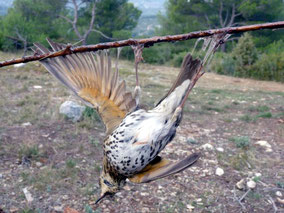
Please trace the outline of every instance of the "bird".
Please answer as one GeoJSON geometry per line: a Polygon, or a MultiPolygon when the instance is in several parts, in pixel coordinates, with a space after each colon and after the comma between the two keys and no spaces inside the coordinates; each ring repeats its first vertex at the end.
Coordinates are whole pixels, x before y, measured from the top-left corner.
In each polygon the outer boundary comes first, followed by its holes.
{"type": "MultiPolygon", "coordinates": [[[[120,79],[118,69],[113,70],[110,57],[106,51],[84,52],[50,58],[45,58],[39,62],[56,78],[79,97],[83,102],[97,110],[105,126],[106,133],[103,143],[103,165],[99,180],[101,192],[96,202],[97,204],[104,198],[109,195],[113,196],[116,193],[125,185],[127,179],[134,183],[146,183],[175,174],[184,170],[196,162],[201,153],[194,153],[179,161],[173,162],[159,156],[159,153],[172,141],[176,134],[176,130],[182,120],[183,108],[189,92],[192,88],[197,75],[202,68],[202,61],[199,59],[194,59],[189,53],[185,56],[179,73],[175,81],[170,89],[152,109],[147,110],[141,107],[138,98],[127,90],[125,81],[120,79]]],[[[33,49],[36,54],[47,54],[57,51],[64,51],[67,45],[57,43],[47,39],[52,50],[48,49],[39,43],[35,43],[33,49]]],[[[136,84],[136,89],[140,88],[136,84]]],[[[136,90],[136,94],[140,93],[136,90]]]]}

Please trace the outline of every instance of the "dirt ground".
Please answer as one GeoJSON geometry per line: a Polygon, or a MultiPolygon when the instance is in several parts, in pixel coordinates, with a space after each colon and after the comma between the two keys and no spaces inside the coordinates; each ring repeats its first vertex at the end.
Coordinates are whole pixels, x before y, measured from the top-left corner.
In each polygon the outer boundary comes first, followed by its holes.
{"type": "MultiPolygon", "coordinates": [[[[62,212],[68,207],[81,212],[246,212],[284,212],[284,85],[279,83],[244,79],[222,76],[210,73],[205,74],[190,95],[185,110],[183,121],[173,142],[166,147],[162,155],[174,161],[183,158],[193,152],[201,152],[201,157],[195,165],[181,173],[146,184],[135,184],[128,182],[122,191],[116,194],[113,198],[105,199],[98,205],[93,204],[99,194],[98,180],[102,161],[102,142],[104,135],[102,124],[96,115],[89,116],[85,115],[82,121],[74,123],[58,113],[59,107],[64,101],[75,98],[37,63],[31,63],[17,68],[12,66],[0,69],[0,212],[62,212]],[[28,202],[24,192],[29,193],[33,201],[28,202]],[[255,188],[248,188],[247,182],[256,184],[255,188]],[[242,179],[244,184],[239,183],[242,179]],[[216,170],[221,173],[217,175],[216,170]]],[[[178,69],[167,67],[141,64],[140,75],[142,87],[142,103],[152,107],[167,90],[177,74],[178,69]]],[[[132,89],[135,82],[132,62],[120,61],[120,74],[132,89]]]]}

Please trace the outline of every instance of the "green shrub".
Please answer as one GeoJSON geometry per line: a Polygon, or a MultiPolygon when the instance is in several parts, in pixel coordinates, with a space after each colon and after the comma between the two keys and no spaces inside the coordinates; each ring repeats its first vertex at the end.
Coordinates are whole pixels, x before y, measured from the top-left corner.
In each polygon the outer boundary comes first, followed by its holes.
{"type": "Polygon", "coordinates": [[[100,117],[95,109],[87,106],[86,107],[83,113],[83,117],[86,119],[90,119],[97,122],[100,122],[100,117]]]}
{"type": "Polygon", "coordinates": [[[231,54],[221,53],[216,53],[216,55],[215,55],[211,65],[211,70],[219,74],[225,75],[229,75],[234,76],[235,74],[236,65],[236,61],[233,58],[231,54]]]}
{"type": "Polygon", "coordinates": [[[277,81],[284,82],[284,52],[280,52],[282,53],[271,53],[267,54],[267,53],[262,54],[258,61],[252,66],[251,75],[252,78],[263,80],[273,80],[277,81]]]}
{"type": "Polygon", "coordinates": [[[236,66],[234,75],[240,77],[250,77],[251,75],[252,65],[256,62],[257,58],[258,55],[257,50],[253,42],[252,36],[248,33],[245,33],[239,40],[236,47],[233,49],[232,54],[233,58],[236,62],[236,66]]]}
{"type": "Polygon", "coordinates": [[[241,136],[239,137],[234,137],[230,139],[235,143],[235,144],[238,148],[247,149],[250,145],[250,141],[249,137],[245,136],[241,136]]]}
{"type": "Polygon", "coordinates": [[[165,45],[166,44],[162,45],[156,45],[152,47],[148,48],[144,48],[143,53],[143,57],[145,62],[147,63],[160,64],[164,64],[168,62],[171,58],[171,48],[169,45],[165,45]]]}

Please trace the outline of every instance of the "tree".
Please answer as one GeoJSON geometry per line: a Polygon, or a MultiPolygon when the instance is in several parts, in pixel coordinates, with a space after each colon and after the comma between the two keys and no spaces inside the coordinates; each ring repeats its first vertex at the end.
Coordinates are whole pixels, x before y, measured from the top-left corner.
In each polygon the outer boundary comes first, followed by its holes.
{"type": "MultiPolygon", "coordinates": [[[[134,6],[132,3],[128,3],[127,0],[104,0],[99,2],[97,6],[98,10],[97,14],[97,18],[95,21],[96,26],[103,32],[112,37],[120,39],[123,39],[131,37],[131,32],[135,27],[142,12],[136,8],[134,6]]],[[[106,41],[103,37],[100,41],[106,41]]]]}
{"type": "Polygon", "coordinates": [[[236,69],[235,76],[244,77],[249,77],[252,69],[252,65],[256,62],[257,58],[257,50],[254,44],[252,37],[249,33],[245,33],[239,40],[237,46],[233,49],[232,54],[233,58],[236,62],[236,69]]]}
{"type": "Polygon", "coordinates": [[[130,37],[132,29],[135,27],[141,14],[141,11],[134,7],[132,3],[128,3],[127,0],[86,0],[80,1],[72,0],[73,7],[65,12],[65,15],[59,15],[65,20],[72,25],[72,28],[75,33],[77,38],[83,41],[83,44],[86,44],[88,40],[92,42],[100,42],[130,37]]]}
{"type": "MultiPolygon", "coordinates": [[[[94,22],[96,13],[95,12],[96,8],[97,0],[95,0],[92,2],[91,3],[89,2],[82,1],[78,4],[79,3],[75,0],[72,0],[73,8],[74,12],[73,13],[73,19],[63,15],[58,15],[72,25],[72,27],[75,33],[79,40],[81,40],[84,45],[86,44],[86,41],[88,37],[92,31],[95,31],[94,26],[94,22]],[[88,26],[80,32],[78,24],[78,19],[79,7],[82,3],[86,5],[87,7],[90,3],[91,5],[91,17],[89,21],[88,26]]],[[[103,33],[97,30],[99,32],[103,35],[104,35],[103,33]]]]}
{"type": "MultiPolygon", "coordinates": [[[[159,19],[162,26],[160,34],[183,33],[203,29],[225,27],[229,27],[260,22],[269,22],[284,19],[284,2],[281,0],[240,0],[242,1],[234,0],[168,0],[167,5],[167,12],[165,16],[160,15],[159,19]]],[[[271,37],[272,33],[270,32],[261,37],[271,37]]],[[[257,34],[259,37],[260,33],[257,34]]]]}
{"type": "Polygon", "coordinates": [[[35,42],[45,42],[45,38],[49,37],[54,39],[59,37],[58,30],[57,20],[56,18],[58,13],[65,7],[66,1],[48,0],[14,0],[13,7],[8,10],[8,14],[3,18],[2,23],[3,34],[5,41],[6,49],[10,48],[12,43],[13,46],[24,48],[24,52],[26,52],[29,45],[35,42]]]}

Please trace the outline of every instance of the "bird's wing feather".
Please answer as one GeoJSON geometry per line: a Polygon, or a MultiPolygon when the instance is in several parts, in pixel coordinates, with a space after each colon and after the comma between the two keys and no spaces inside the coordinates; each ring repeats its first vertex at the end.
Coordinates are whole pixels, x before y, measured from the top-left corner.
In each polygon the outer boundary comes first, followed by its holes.
{"type": "MultiPolygon", "coordinates": [[[[132,111],[136,106],[136,102],[131,93],[126,91],[125,81],[119,82],[118,72],[117,70],[113,72],[111,68],[111,60],[105,51],[98,54],[89,53],[81,53],[44,59],[40,61],[47,69],[51,73],[60,81],[86,102],[97,109],[106,127],[107,135],[114,130],[122,120],[128,112],[132,111]]],[[[54,51],[58,51],[63,49],[66,46],[47,40],[54,51]]],[[[40,54],[49,53],[49,50],[39,44],[35,43],[36,50],[35,51],[40,54]]]]}
{"type": "Polygon", "coordinates": [[[199,153],[195,153],[191,155],[182,160],[173,163],[168,160],[158,157],[159,160],[156,160],[148,165],[140,172],[129,178],[130,181],[136,183],[145,183],[153,181],[157,179],[163,178],[170,175],[180,172],[184,170],[196,162],[199,157],[199,153]]]}

